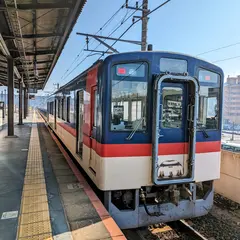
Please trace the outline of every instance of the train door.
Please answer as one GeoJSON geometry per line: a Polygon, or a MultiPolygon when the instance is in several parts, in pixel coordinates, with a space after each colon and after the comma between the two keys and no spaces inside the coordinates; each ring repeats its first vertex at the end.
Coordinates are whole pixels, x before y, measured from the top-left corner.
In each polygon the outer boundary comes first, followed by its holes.
{"type": "Polygon", "coordinates": [[[89,166],[96,174],[96,158],[97,152],[96,154],[97,148],[97,123],[96,125],[97,119],[97,86],[92,86],[91,89],[91,127],[90,146],[91,146],[90,153],[89,166]]]}
{"type": "Polygon", "coordinates": [[[84,110],[84,90],[81,90],[77,92],[77,152],[79,155],[82,160],[83,150],[83,132],[84,110]]]}
{"type": "Polygon", "coordinates": [[[186,110],[188,98],[186,96],[186,84],[182,83],[163,83],[161,87],[162,96],[160,100],[160,103],[162,107],[162,110],[160,114],[160,134],[159,145],[160,143],[159,152],[159,170],[158,174],[162,179],[170,177],[173,178],[178,176],[182,176],[182,177],[187,175],[187,169],[185,165],[186,161],[185,157],[186,149],[186,144],[188,133],[187,129],[186,114],[186,110]],[[161,147],[161,143],[163,146],[169,144],[169,147],[176,149],[176,154],[169,156],[167,152],[168,148],[161,147]]]}
{"type": "Polygon", "coordinates": [[[197,106],[198,98],[197,92],[198,86],[195,79],[191,78],[176,76],[176,79],[170,81],[165,77],[162,78],[165,80],[158,80],[158,88],[155,97],[156,110],[154,116],[153,127],[156,128],[156,135],[153,130],[153,180],[156,184],[160,184],[184,182],[188,182],[193,179],[194,167],[196,136],[197,106]]]}

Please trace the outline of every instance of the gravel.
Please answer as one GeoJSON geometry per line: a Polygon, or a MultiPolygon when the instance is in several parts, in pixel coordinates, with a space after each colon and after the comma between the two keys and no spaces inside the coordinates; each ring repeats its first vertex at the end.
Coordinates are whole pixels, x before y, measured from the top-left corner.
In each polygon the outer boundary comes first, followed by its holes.
{"type": "Polygon", "coordinates": [[[234,202],[221,196],[221,195],[216,194],[214,198],[214,205],[210,212],[205,216],[197,218],[190,219],[189,223],[192,227],[203,235],[207,238],[213,240],[240,240],[240,204],[234,202]]]}
{"type": "Polygon", "coordinates": [[[234,211],[239,210],[240,210],[240,204],[232,201],[226,198],[219,194],[215,194],[214,199],[214,204],[220,208],[222,209],[226,209],[234,211]]]}

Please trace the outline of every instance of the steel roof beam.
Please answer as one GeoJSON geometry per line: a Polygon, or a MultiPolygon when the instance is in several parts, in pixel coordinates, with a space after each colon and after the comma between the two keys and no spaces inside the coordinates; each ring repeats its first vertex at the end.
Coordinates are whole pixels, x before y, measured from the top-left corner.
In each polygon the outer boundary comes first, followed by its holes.
{"type": "MultiPolygon", "coordinates": [[[[31,56],[46,55],[53,55],[57,52],[53,50],[39,50],[35,52],[34,51],[32,52],[25,51],[26,56],[31,56]]],[[[9,50],[12,52],[19,52],[19,50],[11,49],[9,50]]]]}
{"type": "Polygon", "coordinates": [[[6,56],[0,53],[0,61],[3,61],[7,63],[7,59],[6,56]]]}
{"type": "MultiPolygon", "coordinates": [[[[44,60],[40,61],[41,60],[37,61],[37,64],[41,64],[52,63],[53,60],[44,60]]],[[[32,62],[28,62],[25,64],[31,65],[34,63],[32,62]]],[[[22,63],[18,64],[15,65],[17,66],[22,66],[22,63]]]]}
{"type": "MultiPolygon", "coordinates": [[[[44,67],[42,68],[38,68],[38,71],[46,70],[50,69],[48,67],[44,67]]],[[[29,69],[29,73],[30,72],[34,71],[34,67],[30,67],[29,69]]],[[[18,71],[21,73],[24,71],[22,70],[18,71]]]]}
{"type": "Polygon", "coordinates": [[[0,70],[5,71],[7,72],[7,68],[2,66],[0,66],[0,70]]]}
{"type": "Polygon", "coordinates": [[[46,79],[42,80],[33,79],[31,80],[26,82],[28,85],[33,84],[38,84],[39,82],[39,84],[44,82],[45,80],[46,79]]]}
{"type": "Polygon", "coordinates": [[[8,76],[7,75],[7,71],[4,71],[0,70],[0,74],[8,76]]]}
{"type": "Polygon", "coordinates": [[[4,60],[3,62],[0,58],[0,64],[3,66],[7,67],[7,64],[4,60]]]}
{"type": "Polygon", "coordinates": [[[0,78],[0,83],[2,86],[6,86],[7,85],[7,81],[4,79],[2,79],[1,75],[0,78]]]}
{"type": "MultiPolygon", "coordinates": [[[[0,74],[6,76],[6,79],[8,77],[7,74],[7,68],[6,71],[4,71],[2,70],[4,69],[0,70],[0,74]]],[[[13,75],[16,76],[16,74],[13,75]]],[[[15,79],[17,79],[16,77],[15,79]]]]}
{"type": "Polygon", "coordinates": [[[42,80],[37,79],[39,80],[33,79],[26,82],[29,84],[33,83],[37,83],[45,81],[45,80],[42,79],[42,80]]]}
{"type": "Polygon", "coordinates": [[[57,52],[53,50],[38,50],[40,51],[32,52],[26,52],[26,56],[31,56],[46,55],[53,55],[57,52]]]}
{"type": "Polygon", "coordinates": [[[31,78],[28,80],[37,82],[40,81],[45,81],[45,78],[31,78]]]}
{"type": "Polygon", "coordinates": [[[62,2],[54,3],[39,3],[21,4],[22,3],[17,4],[17,8],[16,9],[14,4],[8,4],[7,7],[0,7],[0,9],[5,10],[33,10],[50,9],[67,9],[72,8],[73,5],[70,3],[65,2],[67,1],[60,1],[62,2]]]}
{"type": "Polygon", "coordinates": [[[4,39],[22,39],[20,38],[26,39],[41,38],[56,37],[62,37],[62,34],[50,33],[45,33],[43,34],[23,34],[21,38],[21,36],[12,36],[2,35],[4,39]]]}
{"type": "MultiPolygon", "coordinates": [[[[29,74],[29,79],[34,78],[45,78],[46,76],[45,72],[44,74],[42,74],[40,73],[38,77],[35,77],[37,76],[33,74],[29,74]]],[[[25,75],[24,74],[24,76],[25,76],[25,75]]]]}
{"type": "Polygon", "coordinates": [[[37,64],[41,64],[52,63],[53,60],[45,60],[41,61],[37,61],[37,64]]]}
{"type": "MultiPolygon", "coordinates": [[[[45,76],[36,77],[35,75],[30,75],[29,78],[29,80],[36,79],[37,80],[41,79],[45,79],[47,77],[45,76]]],[[[26,79],[26,84],[28,81],[28,79],[26,79]]],[[[26,77],[25,75],[24,77],[26,77]]]]}

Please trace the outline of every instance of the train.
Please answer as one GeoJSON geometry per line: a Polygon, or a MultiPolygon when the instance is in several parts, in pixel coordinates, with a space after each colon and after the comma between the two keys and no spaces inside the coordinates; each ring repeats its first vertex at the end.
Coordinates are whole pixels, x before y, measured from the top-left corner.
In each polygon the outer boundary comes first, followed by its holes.
{"type": "Polygon", "coordinates": [[[46,109],[41,112],[49,126],[62,142],[96,186],[102,192],[104,205],[121,229],[135,228],[154,224],[201,216],[207,214],[212,207],[214,194],[213,181],[220,177],[220,161],[223,91],[224,75],[222,69],[215,65],[195,57],[179,53],[159,51],[148,51],[144,52],[129,52],[110,55],[103,60],[96,61],[93,65],[66,84],[49,97],[46,109]]]}

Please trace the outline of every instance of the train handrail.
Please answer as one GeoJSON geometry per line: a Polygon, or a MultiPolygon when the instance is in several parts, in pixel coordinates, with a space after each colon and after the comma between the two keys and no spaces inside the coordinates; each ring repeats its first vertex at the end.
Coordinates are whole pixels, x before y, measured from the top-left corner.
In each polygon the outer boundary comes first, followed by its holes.
{"type": "Polygon", "coordinates": [[[163,81],[167,79],[171,79],[178,80],[184,82],[193,82],[195,89],[195,96],[193,105],[195,105],[194,110],[192,125],[192,141],[189,145],[189,153],[192,170],[191,177],[182,179],[182,183],[186,183],[190,182],[194,179],[195,163],[196,140],[196,130],[198,114],[199,92],[199,84],[196,78],[190,76],[186,76],[169,74],[163,75],[158,75],[155,81],[154,92],[153,110],[154,109],[153,113],[152,144],[152,179],[153,183],[157,185],[166,184],[174,184],[179,183],[179,179],[163,180],[157,180],[157,171],[156,167],[158,162],[158,149],[159,129],[160,131],[159,122],[159,115],[161,111],[160,101],[162,93],[161,92],[161,85],[163,81]]]}

